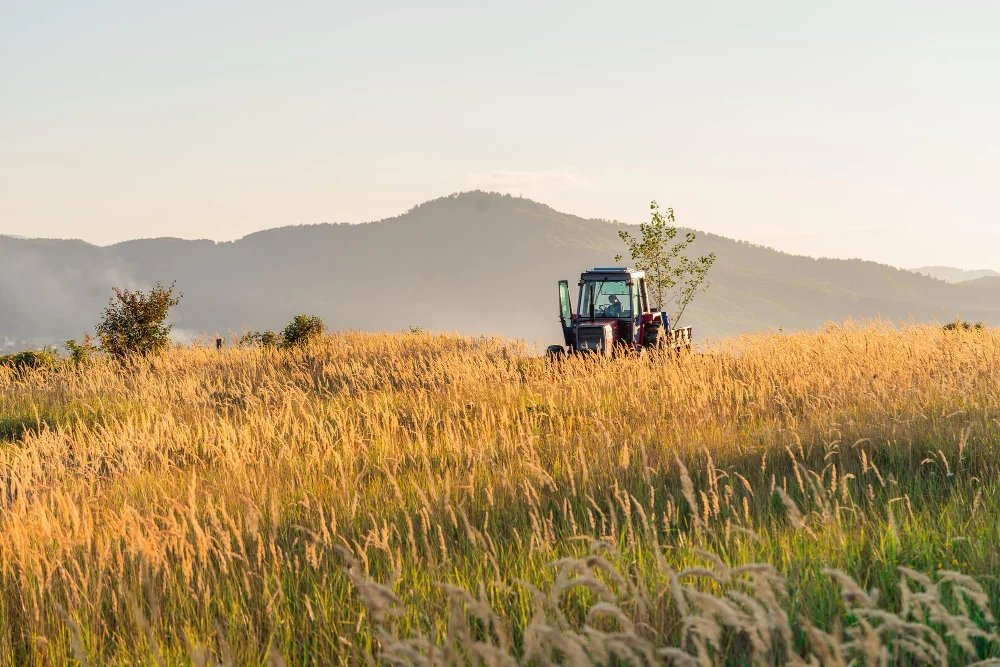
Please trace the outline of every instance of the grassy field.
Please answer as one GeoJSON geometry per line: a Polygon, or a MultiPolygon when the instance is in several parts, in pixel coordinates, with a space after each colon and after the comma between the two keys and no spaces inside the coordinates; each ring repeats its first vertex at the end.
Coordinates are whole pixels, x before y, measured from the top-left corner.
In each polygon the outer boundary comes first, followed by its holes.
{"type": "Polygon", "coordinates": [[[716,344],[702,356],[584,359],[550,367],[513,342],[425,334],[340,334],[302,351],[181,349],[126,369],[101,360],[84,367],[0,374],[0,664],[352,664],[369,662],[523,664],[911,664],[999,664],[1000,563],[1000,332],[845,325],[811,333],[753,335],[716,344]]]}

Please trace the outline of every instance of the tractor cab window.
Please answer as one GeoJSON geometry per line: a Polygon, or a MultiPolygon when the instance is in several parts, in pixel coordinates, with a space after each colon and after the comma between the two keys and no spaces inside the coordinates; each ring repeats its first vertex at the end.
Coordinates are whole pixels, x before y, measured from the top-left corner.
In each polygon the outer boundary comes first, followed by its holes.
{"type": "Polygon", "coordinates": [[[591,309],[593,305],[593,316],[599,318],[626,318],[631,319],[633,315],[633,300],[630,287],[627,281],[585,281],[582,286],[579,312],[581,317],[586,318],[591,316],[591,309]]]}

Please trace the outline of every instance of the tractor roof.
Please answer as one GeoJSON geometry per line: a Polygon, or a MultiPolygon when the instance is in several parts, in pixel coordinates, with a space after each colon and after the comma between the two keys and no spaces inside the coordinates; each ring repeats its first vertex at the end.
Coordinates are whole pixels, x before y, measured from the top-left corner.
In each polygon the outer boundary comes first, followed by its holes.
{"type": "Polygon", "coordinates": [[[644,272],[632,270],[626,267],[596,267],[592,270],[581,273],[581,280],[586,281],[605,281],[622,280],[644,278],[645,276],[644,272]]]}

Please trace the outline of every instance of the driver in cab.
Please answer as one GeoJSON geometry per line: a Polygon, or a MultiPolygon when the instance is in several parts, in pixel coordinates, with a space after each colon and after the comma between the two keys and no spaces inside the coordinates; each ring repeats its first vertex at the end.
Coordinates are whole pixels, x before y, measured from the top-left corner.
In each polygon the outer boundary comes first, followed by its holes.
{"type": "Polygon", "coordinates": [[[612,318],[620,318],[622,315],[622,308],[621,303],[617,295],[612,294],[609,298],[609,304],[605,310],[605,316],[612,318]]]}

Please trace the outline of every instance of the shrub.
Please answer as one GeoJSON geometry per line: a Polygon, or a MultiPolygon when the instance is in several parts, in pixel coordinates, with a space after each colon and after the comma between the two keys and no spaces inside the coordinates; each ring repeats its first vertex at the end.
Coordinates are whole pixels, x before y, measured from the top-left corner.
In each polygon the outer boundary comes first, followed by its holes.
{"type": "Polygon", "coordinates": [[[170,308],[179,304],[182,295],[173,296],[175,282],[166,287],[159,283],[147,293],[137,290],[114,288],[115,297],[110,300],[102,321],[96,328],[101,348],[118,360],[123,360],[133,355],[144,356],[159,352],[169,346],[172,326],[165,324],[170,308]]]}
{"type": "Polygon", "coordinates": [[[279,346],[281,342],[281,337],[273,331],[265,330],[264,332],[252,331],[248,332],[240,337],[238,344],[242,347],[266,347],[271,348],[279,346]]]}
{"type": "Polygon", "coordinates": [[[325,327],[323,319],[319,317],[302,314],[294,317],[284,329],[281,343],[283,347],[290,348],[306,344],[322,335],[324,331],[325,327]]]}
{"type": "Polygon", "coordinates": [[[83,342],[79,343],[74,339],[66,340],[65,347],[70,355],[70,360],[76,365],[80,365],[91,360],[96,353],[97,349],[93,344],[90,334],[85,334],[83,342]]]}
{"type": "Polygon", "coordinates": [[[51,348],[41,351],[24,351],[16,354],[0,356],[0,366],[5,366],[18,371],[46,366],[51,366],[55,364],[57,357],[53,350],[51,348]]]}
{"type": "Polygon", "coordinates": [[[323,319],[317,316],[310,316],[303,314],[294,317],[286,326],[281,335],[269,330],[261,331],[251,330],[240,337],[238,344],[243,347],[266,347],[270,348],[279,347],[288,349],[307,344],[322,335],[325,329],[325,325],[323,319]]]}
{"type": "Polygon", "coordinates": [[[984,328],[983,322],[977,322],[973,324],[966,321],[956,321],[944,325],[943,330],[967,330],[974,329],[979,330],[984,328]]]}

